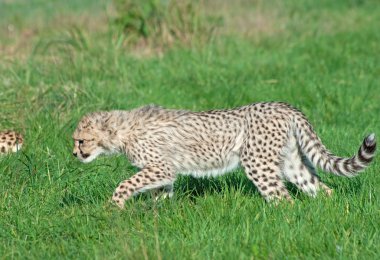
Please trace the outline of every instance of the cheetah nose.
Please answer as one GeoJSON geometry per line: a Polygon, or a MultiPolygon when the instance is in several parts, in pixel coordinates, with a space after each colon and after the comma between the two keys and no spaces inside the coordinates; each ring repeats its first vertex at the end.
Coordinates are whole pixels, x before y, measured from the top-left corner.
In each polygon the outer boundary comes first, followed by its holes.
{"type": "Polygon", "coordinates": [[[73,152],[73,156],[77,157],[77,153],[75,152],[73,152]]]}

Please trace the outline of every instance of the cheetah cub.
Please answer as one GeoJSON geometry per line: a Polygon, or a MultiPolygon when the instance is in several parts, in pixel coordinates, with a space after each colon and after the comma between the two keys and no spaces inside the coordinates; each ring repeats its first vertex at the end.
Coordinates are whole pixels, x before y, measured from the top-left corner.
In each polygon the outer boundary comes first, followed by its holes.
{"type": "Polygon", "coordinates": [[[191,175],[195,177],[218,176],[242,166],[247,176],[254,184],[262,196],[268,201],[275,199],[283,199],[292,200],[284,184],[285,179],[306,193],[314,197],[320,189],[330,195],[331,189],[321,182],[316,173],[316,167],[340,176],[352,177],[367,167],[374,157],[376,146],[375,135],[371,134],[365,138],[357,154],[350,158],[338,157],[327,150],[302,112],[285,103],[270,102],[268,103],[257,103],[229,110],[213,110],[205,112],[196,112],[166,109],[151,105],[128,111],[94,112],[83,117],[73,135],[75,146],[72,154],[86,164],[102,154],[124,153],[133,164],[141,169],[137,174],[121,182],[114,192],[112,200],[120,207],[124,207],[124,202],[135,194],[151,189],[164,188],[171,196],[173,184],[178,174],[191,175]]]}
{"type": "Polygon", "coordinates": [[[13,152],[18,152],[21,148],[23,144],[23,139],[22,135],[14,131],[6,130],[8,131],[4,131],[0,132],[0,154],[3,154],[13,152]]]}

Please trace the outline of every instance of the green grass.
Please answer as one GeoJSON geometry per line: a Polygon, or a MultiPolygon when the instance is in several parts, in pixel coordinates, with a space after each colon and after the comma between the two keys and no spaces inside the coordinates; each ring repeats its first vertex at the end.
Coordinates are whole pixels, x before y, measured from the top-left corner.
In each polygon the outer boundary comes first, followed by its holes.
{"type": "MultiPolygon", "coordinates": [[[[335,190],[331,199],[320,195],[314,200],[292,189],[295,205],[281,204],[277,207],[265,203],[241,170],[217,179],[194,179],[181,176],[175,184],[176,195],[173,199],[155,202],[146,193],[127,202],[122,212],[108,203],[117,184],[137,171],[123,156],[100,158],[90,164],[82,164],[72,157],[72,134],[80,117],[87,112],[105,109],[128,109],[151,103],[173,108],[200,110],[233,107],[260,101],[276,100],[288,102],[298,107],[307,115],[327,147],[339,155],[349,156],[356,152],[364,136],[372,131],[380,136],[380,29],[380,5],[375,1],[251,1],[240,1],[227,12],[222,8],[215,10],[226,15],[224,26],[208,42],[170,48],[161,54],[144,56],[134,55],[106,24],[107,20],[101,20],[107,1],[58,1],[42,7],[46,1],[4,1],[0,5],[0,70],[0,129],[16,129],[24,133],[26,142],[21,153],[0,157],[0,257],[6,259],[18,258],[43,259],[61,258],[84,259],[284,259],[330,259],[378,259],[380,255],[380,167],[378,156],[372,165],[357,178],[347,179],[320,172],[321,179],[335,190]],[[243,28],[230,27],[238,20],[231,13],[247,15],[261,14],[262,29],[254,27],[255,23],[246,25],[250,33],[245,34],[243,28]],[[79,17],[74,21],[60,20],[56,17],[79,17]],[[33,35],[25,38],[24,32],[31,30],[33,35]],[[9,31],[10,25],[17,29],[9,31]]],[[[226,6],[230,1],[221,1],[226,6]]]]}

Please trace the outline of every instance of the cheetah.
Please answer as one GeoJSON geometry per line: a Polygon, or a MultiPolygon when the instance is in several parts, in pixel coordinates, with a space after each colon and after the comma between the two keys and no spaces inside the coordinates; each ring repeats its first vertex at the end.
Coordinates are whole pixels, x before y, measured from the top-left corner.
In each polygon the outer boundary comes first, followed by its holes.
{"type": "Polygon", "coordinates": [[[102,154],[111,154],[120,153],[125,154],[132,164],[140,169],[138,173],[120,183],[113,194],[112,201],[122,209],[126,200],[138,193],[152,189],[164,189],[170,197],[173,193],[173,183],[179,174],[200,177],[218,176],[231,171],[240,166],[244,169],[246,175],[257,188],[260,194],[268,201],[285,199],[293,201],[283,182],[288,181],[292,183],[299,189],[314,198],[320,189],[329,195],[332,191],[328,186],[322,183],[316,172],[316,167],[339,176],[353,177],[366,168],[375,156],[376,145],[375,134],[370,134],[364,139],[357,154],[349,158],[338,157],[327,150],[303,113],[290,105],[282,102],[260,102],[232,109],[197,112],[181,110],[172,110],[153,105],[146,106],[127,111],[94,112],[84,116],[73,133],[74,145],[73,155],[84,163],[89,163],[102,154]]]}
{"type": "Polygon", "coordinates": [[[13,152],[18,152],[21,148],[23,144],[23,138],[21,134],[14,131],[8,130],[0,132],[0,154],[3,154],[13,152]]]}

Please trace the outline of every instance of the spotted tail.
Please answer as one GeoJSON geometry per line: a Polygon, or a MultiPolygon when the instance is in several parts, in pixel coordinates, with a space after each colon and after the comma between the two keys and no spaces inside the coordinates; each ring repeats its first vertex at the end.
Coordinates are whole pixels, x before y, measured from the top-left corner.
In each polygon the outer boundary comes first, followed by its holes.
{"type": "Polygon", "coordinates": [[[372,133],[365,138],[356,155],[355,155],[350,158],[343,158],[334,155],[326,149],[308,121],[302,116],[295,119],[295,124],[296,130],[295,132],[299,146],[308,159],[316,166],[326,171],[334,174],[340,176],[353,177],[366,168],[374,158],[376,149],[376,143],[375,134],[372,133]]]}

